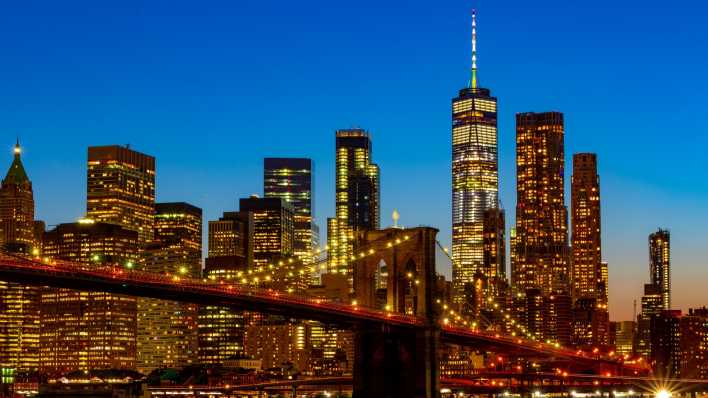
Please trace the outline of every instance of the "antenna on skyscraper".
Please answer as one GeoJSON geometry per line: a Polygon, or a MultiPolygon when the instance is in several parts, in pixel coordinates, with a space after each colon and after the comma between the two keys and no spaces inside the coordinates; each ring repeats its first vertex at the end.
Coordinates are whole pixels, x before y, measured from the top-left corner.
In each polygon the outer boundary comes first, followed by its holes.
{"type": "Polygon", "coordinates": [[[472,11],[472,41],[471,70],[471,80],[470,87],[476,90],[477,86],[477,76],[476,53],[476,11],[474,8],[472,11]]]}

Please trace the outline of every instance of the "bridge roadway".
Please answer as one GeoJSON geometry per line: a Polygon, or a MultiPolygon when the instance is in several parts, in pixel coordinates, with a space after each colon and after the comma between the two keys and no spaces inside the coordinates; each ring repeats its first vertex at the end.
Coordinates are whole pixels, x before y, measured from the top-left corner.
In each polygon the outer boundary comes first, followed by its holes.
{"type": "MultiPolygon", "coordinates": [[[[212,281],[131,270],[120,267],[97,267],[69,261],[57,260],[42,261],[0,252],[0,280],[34,285],[81,290],[102,291],[133,296],[156,298],[207,305],[220,305],[234,307],[293,318],[308,319],[349,327],[359,325],[382,325],[402,329],[418,329],[428,327],[423,319],[413,316],[361,307],[356,305],[333,302],[311,297],[289,294],[270,289],[250,287],[244,285],[219,283],[212,281]]],[[[440,325],[440,340],[464,346],[473,346],[478,349],[519,356],[551,357],[589,365],[610,365],[616,374],[629,372],[634,374],[645,371],[643,367],[624,363],[620,361],[556,347],[549,344],[467,328],[460,328],[448,325],[440,325]]]]}

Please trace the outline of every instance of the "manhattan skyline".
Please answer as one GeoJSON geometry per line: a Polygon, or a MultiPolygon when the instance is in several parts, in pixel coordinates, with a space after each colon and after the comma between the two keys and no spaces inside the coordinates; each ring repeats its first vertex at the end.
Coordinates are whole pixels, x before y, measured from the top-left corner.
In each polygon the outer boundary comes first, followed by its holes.
{"type": "MultiPolygon", "coordinates": [[[[16,135],[23,147],[23,160],[34,184],[38,218],[52,225],[84,217],[86,147],[129,142],[134,149],[157,157],[157,201],[184,200],[203,208],[205,220],[237,207],[237,199],[261,192],[262,158],[272,156],[301,156],[315,159],[316,219],[324,236],[326,217],[334,216],[334,130],[356,126],[370,130],[381,175],[382,226],[390,225],[390,213],[397,208],[404,226],[426,224],[439,228],[441,241],[450,246],[450,98],[467,83],[469,62],[469,4],[460,2],[431,10],[419,2],[400,10],[379,6],[380,16],[365,15],[353,8],[335,11],[324,4],[306,6],[291,18],[289,5],[262,7],[249,3],[242,9],[197,11],[179,3],[174,9],[131,6],[106,12],[84,8],[85,15],[61,16],[61,11],[48,9],[44,18],[22,16],[22,10],[12,9],[1,19],[10,35],[1,42],[13,62],[0,66],[6,88],[0,96],[0,110],[8,163],[16,135]],[[335,29],[336,19],[346,17],[375,28],[365,33],[355,27],[335,29]],[[246,21],[249,14],[270,17],[265,27],[246,21]],[[287,24],[303,24],[318,22],[294,33],[287,24]],[[81,37],[87,28],[94,34],[81,37]]],[[[647,6],[633,11],[645,14],[626,21],[611,12],[610,2],[600,2],[595,9],[556,9],[548,16],[552,1],[537,9],[521,7],[511,11],[486,2],[478,2],[478,60],[480,85],[491,88],[499,100],[500,197],[507,212],[507,230],[513,225],[515,200],[514,113],[557,110],[566,114],[566,165],[575,152],[597,152],[602,189],[603,255],[610,268],[610,309],[613,320],[631,319],[632,299],[638,299],[648,274],[647,235],[660,227],[671,230],[674,307],[701,306],[708,297],[699,287],[708,275],[704,257],[707,187],[704,159],[706,114],[698,94],[708,88],[701,71],[707,65],[698,40],[706,34],[689,2],[684,8],[667,10],[647,6]],[[649,22],[652,17],[662,21],[663,30],[649,22]],[[583,28],[568,32],[573,22],[583,28]],[[668,28],[680,19],[680,29],[668,28]]],[[[570,171],[566,167],[566,203],[569,207],[570,171]]],[[[449,263],[438,266],[449,277],[449,263]]]]}

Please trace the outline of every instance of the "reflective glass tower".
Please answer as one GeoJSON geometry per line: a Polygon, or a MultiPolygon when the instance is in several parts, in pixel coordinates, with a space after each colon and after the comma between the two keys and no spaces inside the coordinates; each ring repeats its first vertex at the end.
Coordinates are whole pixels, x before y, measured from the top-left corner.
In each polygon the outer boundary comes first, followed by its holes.
{"type": "Polygon", "coordinates": [[[670,234],[668,230],[660,229],[649,236],[649,247],[651,282],[654,285],[661,291],[662,301],[662,309],[667,310],[671,309],[671,291],[670,268],[670,234]]]}
{"type": "Polygon", "coordinates": [[[314,200],[313,191],[314,185],[312,160],[307,158],[264,158],[264,197],[269,198],[281,198],[292,205],[294,213],[294,255],[307,265],[314,260],[313,255],[317,240],[318,230],[314,222],[314,200]]]}
{"type": "Polygon", "coordinates": [[[453,283],[456,303],[464,302],[465,285],[473,283],[476,272],[483,272],[484,256],[484,213],[489,209],[498,207],[497,105],[497,99],[491,96],[489,89],[478,87],[477,80],[476,53],[476,15],[472,14],[472,64],[470,86],[460,90],[458,96],[452,100],[452,229],[453,283]]]}
{"type": "Polygon", "coordinates": [[[354,231],[361,229],[378,229],[380,221],[379,198],[379,167],[372,162],[372,142],[368,132],[360,128],[337,130],[336,135],[336,217],[328,219],[328,245],[329,249],[328,266],[328,272],[342,272],[352,275],[348,265],[353,250],[352,243],[354,231]]]}

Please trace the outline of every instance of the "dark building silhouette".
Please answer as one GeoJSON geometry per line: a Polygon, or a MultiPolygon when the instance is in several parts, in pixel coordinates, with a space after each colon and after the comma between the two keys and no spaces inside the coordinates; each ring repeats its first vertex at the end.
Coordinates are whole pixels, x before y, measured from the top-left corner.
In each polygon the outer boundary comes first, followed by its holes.
{"type": "Polygon", "coordinates": [[[653,366],[654,372],[661,377],[681,377],[681,372],[682,353],[681,348],[681,329],[680,325],[681,317],[681,310],[663,310],[657,315],[652,317],[650,322],[651,334],[651,359],[653,366]]]}

